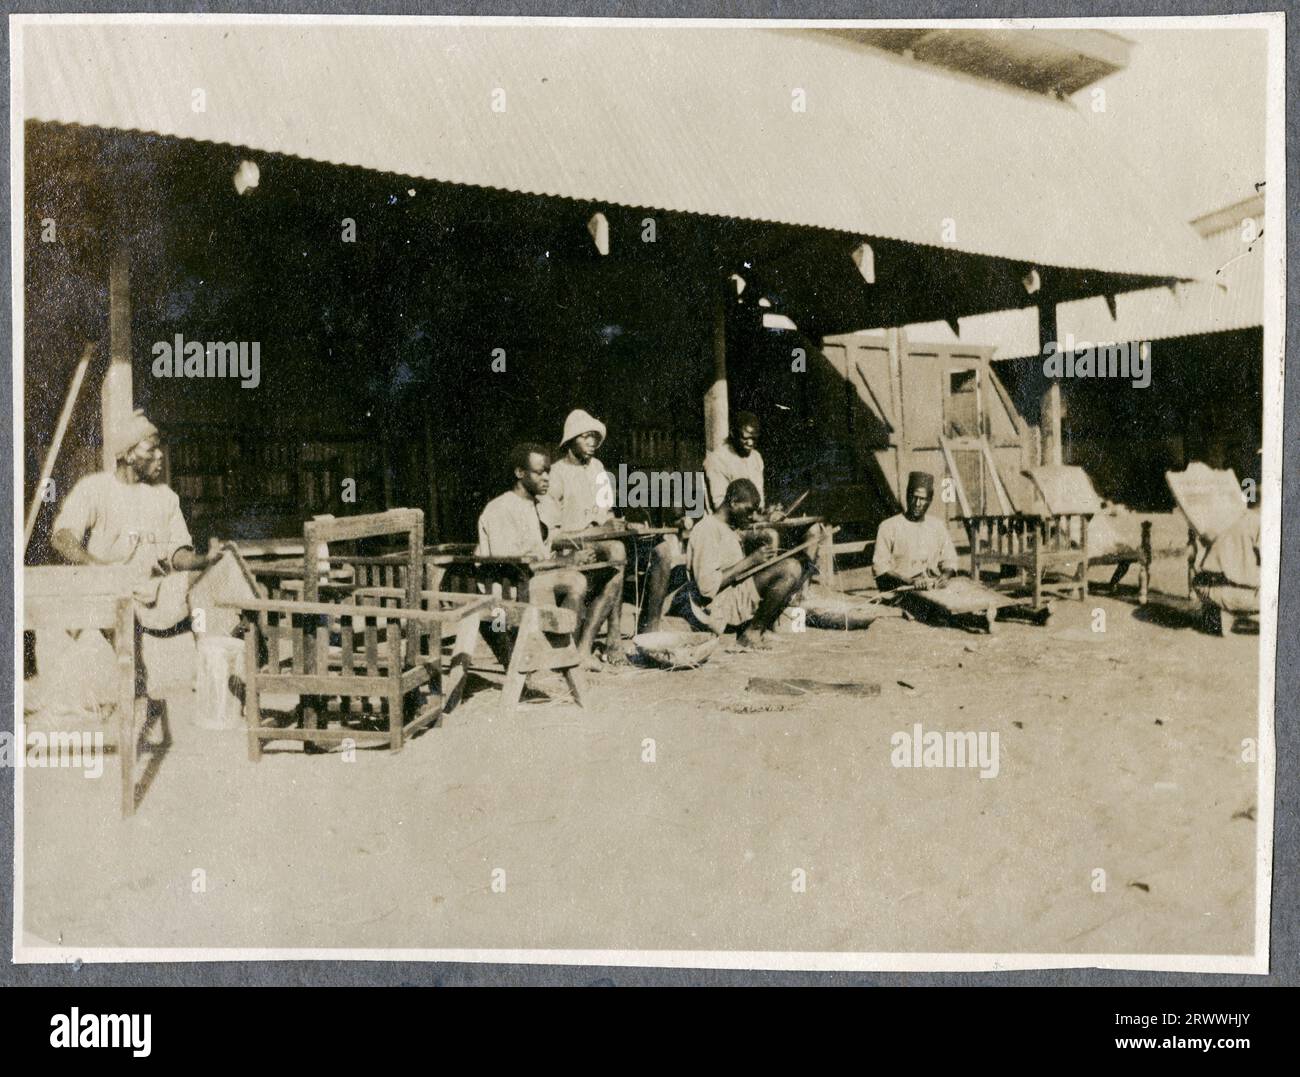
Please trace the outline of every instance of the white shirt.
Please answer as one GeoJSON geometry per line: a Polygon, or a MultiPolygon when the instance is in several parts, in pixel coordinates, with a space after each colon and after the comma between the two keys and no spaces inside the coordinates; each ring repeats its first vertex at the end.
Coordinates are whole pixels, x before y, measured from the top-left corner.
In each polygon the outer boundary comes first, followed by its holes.
{"type": "Polygon", "coordinates": [[[764,460],[756,448],[746,456],[739,456],[729,441],[718,448],[707,453],[704,460],[704,468],[712,507],[716,510],[723,502],[729,482],[742,478],[749,479],[757,488],[760,500],[759,509],[763,506],[765,497],[764,488],[764,460]]]}
{"type": "Polygon", "coordinates": [[[531,556],[543,559],[549,558],[551,550],[546,531],[538,513],[538,503],[530,497],[517,494],[511,489],[486,504],[478,522],[478,554],[484,556],[531,556]]]}
{"type": "Polygon", "coordinates": [[[594,458],[589,459],[586,465],[579,465],[562,458],[552,463],[548,493],[538,501],[540,515],[547,524],[562,531],[572,533],[608,523],[613,517],[614,493],[610,479],[602,464],[594,458]]]}
{"type": "Polygon", "coordinates": [[[113,471],[88,475],[76,483],[57,514],[52,531],[70,530],[93,557],[110,564],[128,565],[146,579],[160,560],[168,562],[178,549],[192,546],[192,540],[181,511],[178,495],[167,485],[123,482],[113,471]]]}
{"type": "Polygon", "coordinates": [[[957,554],[946,525],[938,519],[928,516],[919,521],[912,521],[900,513],[884,521],[878,528],[873,558],[873,570],[877,578],[887,573],[906,579],[912,579],[926,572],[937,573],[940,569],[957,571],[957,554]]]}

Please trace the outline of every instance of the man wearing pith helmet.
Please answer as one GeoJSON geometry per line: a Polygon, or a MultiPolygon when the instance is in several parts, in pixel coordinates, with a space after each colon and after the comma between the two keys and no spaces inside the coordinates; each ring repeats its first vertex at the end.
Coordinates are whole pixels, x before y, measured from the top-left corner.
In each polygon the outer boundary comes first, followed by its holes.
{"type": "MultiPolygon", "coordinates": [[[[613,485],[604,467],[594,454],[606,438],[606,426],[583,409],[575,409],[567,416],[562,431],[559,456],[551,466],[549,491],[539,502],[539,513],[546,524],[554,530],[553,538],[574,537],[592,529],[608,526],[615,521],[613,485]]],[[[590,657],[595,636],[602,624],[609,622],[605,643],[604,661],[617,667],[627,664],[621,634],[621,611],[626,549],[620,540],[597,540],[582,544],[595,552],[597,559],[611,565],[612,573],[593,600],[579,643],[579,653],[587,656],[586,665],[591,669],[600,669],[600,663],[590,657]]]]}

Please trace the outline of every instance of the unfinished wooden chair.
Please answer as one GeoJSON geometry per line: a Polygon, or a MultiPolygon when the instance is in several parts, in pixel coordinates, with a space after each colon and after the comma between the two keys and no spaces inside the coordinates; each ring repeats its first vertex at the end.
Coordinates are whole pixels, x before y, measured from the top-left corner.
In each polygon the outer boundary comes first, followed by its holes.
{"type": "Polygon", "coordinates": [[[372,606],[351,601],[323,602],[263,599],[243,600],[237,606],[257,629],[245,634],[245,711],[250,759],[259,760],[266,741],[297,740],[313,745],[383,743],[398,752],[409,738],[442,715],[449,686],[444,682],[443,661],[445,642],[463,635],[465,622],[477,627],[480,611],[490,601],[486,596],[439,595],[437,610],[398,605],[372,606]],[[262,715],[261,698],[269,693],[298,695],[301,725],[287,728],[262,715]]]}
{"type": "Polygon", "coordinates": [[[1087,515],[1063,514],[1054,516],[1012,515],[970,515],[963,519],[969,541],[972,578],[978,581],[985,567],[996,568],[1000,574],[1005,566],[1019,571],[1032,589],[1032,609],[1044,609],[1046,598],[1061,594],[1073,594],[1083,601],[1088,593],[1087,515]],[[1053,585],[1044,580],[1049,572],[1064,573],[1065,580],[1053,585]]]}
{"type": "Polygon", "coordinates": [[[1013,569],[1031,589],[1033,610],[1043,610],[1047,596],[1074,596],[1084,601],[1088,595],[1088,570],[1094,561],[1089,545],[1089,524],[1102,506],[1082,468],[1051,465],[1028,470],[1039,494],[1036,510],[996,514],[972,514],[963,510],[962,520],[969,540],[972,577],[979,581],[982,568],[1013,569]],[[1050,573],[1059,577],[1054,582],[1047,579],[1050,573]]]}
{"type": "Polygon", "coordinates": [[[277,598],[242,601],[239,606],[257,629],[246,636],[246,669],[255,671],[247,677],[245,709],[249,724],[250,756],[259,759],[263,740],[297,739],[313,745],[380,740],[399,751],[406,739],[435,720],[444,710],[450,686],[443,681],[444,644],[463,636],[466,624],[477,627],[478,613],[487,600],[465,595],[438,596],[435,603],[422,605],[423,559],[423,512],[413,509],[395,509],[347,517],[320,516],[304,523],[301,563],[285,562],[260,570],[259,581],[273,575],[280,594],[277,598]],[[296,693],[302,728],[288,730],[263,721],[257,699],[267,692],[296,693]],[[394,600],[369,606],[357,602],[357,593],[374,581],[400,584],[394,600]],[[362,555],[353,551],[361,541],[400,546],[396,552],[362,555]]]}

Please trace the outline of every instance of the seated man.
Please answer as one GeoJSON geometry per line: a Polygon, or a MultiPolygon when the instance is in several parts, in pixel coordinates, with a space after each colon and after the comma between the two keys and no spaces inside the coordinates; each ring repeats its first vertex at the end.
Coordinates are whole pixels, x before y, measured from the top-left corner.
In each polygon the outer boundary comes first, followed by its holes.
{"type": "Polygon", "coordinates": [[[691,530],[686,552],[690,578],[686,591],[687,601],[680,610],[695,628],[721,634],[729,627],[739,627],[739,643],[747,649],[768,650],[773,647],[767,637],[803,581],[804,565],[793,556],[780,560],[738,582],[736,578],[772,556],[766,548],[744,556],[739,532],[748,525],[759,504],[759,490],[747,479],[737,479],[728,484],[720,508],[702,519],[691,530]]]}
{"type": "Polygon", "coordinates": [[[874,548],[873,567],[878,587],[884,592],[906,586],[910,589],[928,590],[944,586],[957,572],[957,554],[947,528],[941,520],[926,517],[933,498],[934,479],[929,473],[915,471],[909,474],[904,512],[885,520],[879,527],[874,548]]]}
{"type": "Polygon", "coordinates": [[[1231,632],[1236,616],[1257,616],[1260,608],[1260,513],[1254,510],[1247,510],[1213,541],[1192,581],[1193,589],[1202,602],[1208,627],[1213,631],[1225,635],[1231,632]]]}
{"type": "Polygon", "coordinates": [[[758,503],[749,533],[742,536],[742,547],[748,551],[762,547],[777,550],[780,536],[773,530],[761,526],[765,520],[780,520],[783,515],[780,505],[766,505],[764,483],[764,461],[757,447],[761,423],[753,413],[741,410],[732,419],[730,435],[721,446],[706,453],[703,464],[711,507],[715,510],[720,507],[730,482],[742,478],[752,482],[758,494],[758,503]]]}
{"type": "MultiPolygon", "coordinates": [[[[605,468],[593,455],[607,436],[604,424],[581,409],[575,409],[566,418],[560,447],[562,456],[552,464],[549,489],[540,502],[541,519],[553,530],[552,539],[568,536],[615,523],[614,492],[605,468]]],[[[593,600],[589,622],[590,632],[585,626],[583,654],[590,656],[595,633],[608,620],[604,656],[606,663],[620,666],[626,663],[621,634],[621,611],[627,548],[621,540],[598,541],[584,544],[598,560],[609,564],[613,571],[593,600]]],[[[599,664],[587,663],[589,669],[599,669],[599,664]]]]}
{"type": "Polygon", "coordinates": [[[720,447],[706,453],[703,464],[710,498],[710,508],[715,511],[722,507],[728,485],[737,479],[745,478],[754,486],[758,496],[757,512],[764,508],[764,460],[757,447],[760,428],[759,419],[750,412],[740,411],[734,416],[729,436],[720,447]]]}
{"type": "Polygon", "coordinates": [[[146,603],[157,596],[157,580],[164,574],[205,568],[212,559],[196,553],[175,492],[162,482],[163,455],[157,428],[138,409],[114,436],[115,469],[86,476],[75,484],[54,520],[51,544],[69,563],[84,565],[130,565],[142,580],[136,596],[146,603]]]}
{"type": "MultiPolygon", "coordinates": [[[[189,573],[206,568],[215,559],[196,553],[175,492],[162,482],[163,455],[157,428],[138,408],[127,422],[109,433],[116,463],[115,469],[88,475],[75,483],[54,520],[50,545],[68,562],[75,565],[127,565],[133,580],[138,624],[152,631],[167,631],[180,625],[190,617],[186,597],[192,578],[189,573]]],[[[146,688],[144,663],[137,638],[137,688],[142,694],[146,688]]]]}
{"type": "MultiPolygon", "coordinates": [[[[514,446],[510,454],[512,486],[486,505],[478,521],[478,555],[527,558],[542,562],[552,561],[553,555],[546,526],[539,517],[538,502],[547,493],[551,468],[549,455],[541,445],[526,443],[514,446]]],[[[532,575],[529,586],[529,601],[573,610],[582,626],[587,581],[583,573],[573,568],[560,567],[539,571],[532,575]]],[[[507,641],[490,632],[487,637],[494,654],[507,667],[509,659],[507,641]]],[[[589,656],[591,634],[584,625],[585,652],[580,646],[580,652],[589,656]]]]}

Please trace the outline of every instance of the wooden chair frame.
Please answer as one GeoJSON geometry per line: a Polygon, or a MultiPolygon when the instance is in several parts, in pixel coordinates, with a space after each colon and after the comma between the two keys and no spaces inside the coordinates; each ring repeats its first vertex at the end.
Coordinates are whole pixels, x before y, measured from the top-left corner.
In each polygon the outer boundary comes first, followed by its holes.
{"type": "Polygon", "coordinates": [[[393,751],[400,751],[406,739],[436,720],[443,712],[452,686],[444,680],[442,661],[445,640],[463,637],[465,623],[477,627],[480,612],[490,603],[490,596],[433,594],[439,609],[266,599],[246,600],[234,605],[257,630],[245,635],[245,711],[250,759],[260,760],[263,741],[296,739],[314,744],[361,743],[387,743],[393,751]],[[259,697],[273,691],[300,695],[304,727],[284,728],[263,722],[259,697]],[[353,703],[360,701],[363,715],[369,702],[378,699],[387,709],[387,729],[328,728],[329,702],[337,697],[341,716],[353,716],[353,703]],[[419,705],[408,708],[408,701],[426,688],[428,695],[419,705]]]}
{"type": "Polygon", "coordinates": [[[1087,599],[1089,558],[1087,536],[1090,514],[1065,514],[1042,516],[1023,514],[975,515],[962,517],[969,540],[972,578],[979,581],[982,567],[1014,567],[1031,579],[1033,610],[1044,608],[1044,595],[1060,591],[1075,592],[1080,600],[1087,599]],[[1044,574],[1071,563],[1078,565],[1075,571],[1062,587],[1044,587],[1044,574]],[[1071,539],[1075,522],[1079,525],[1080,540],[1077,544],[1071,539]]]}

